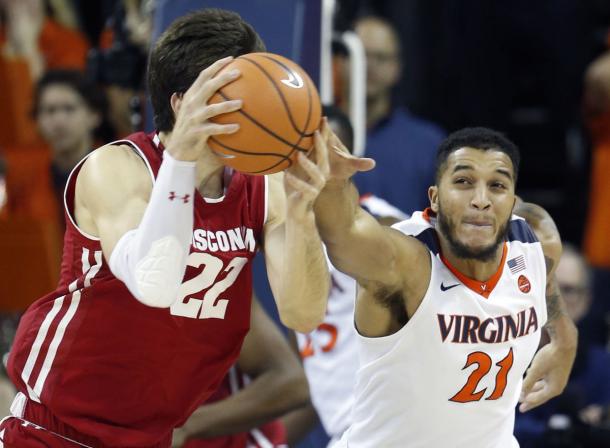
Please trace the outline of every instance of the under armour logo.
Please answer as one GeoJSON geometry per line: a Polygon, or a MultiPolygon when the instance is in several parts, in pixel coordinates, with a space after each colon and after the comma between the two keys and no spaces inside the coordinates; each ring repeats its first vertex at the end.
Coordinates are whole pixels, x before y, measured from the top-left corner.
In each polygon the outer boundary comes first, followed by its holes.
{"type": "Polygon", "coordinates": [[[174,191],[171,191],[168,198],[171,202],[172,201],[177,198],[180,199],[182,199],[185,204],[189,202],[190,195],[188,194],[183,195],[185,196],[177,196],[174,191]]]}

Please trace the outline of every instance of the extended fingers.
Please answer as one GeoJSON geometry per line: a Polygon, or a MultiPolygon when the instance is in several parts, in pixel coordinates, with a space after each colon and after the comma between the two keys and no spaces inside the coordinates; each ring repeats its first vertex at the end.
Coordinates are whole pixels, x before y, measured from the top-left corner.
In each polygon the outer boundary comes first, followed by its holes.
{"type": "Polygon", "coordinates": [[[534,386],[542,377],[541,372],[540,373],[536,367],[535,362],[527,371],[523,382],[522,387],[521,397],[524,399],[531,391],[534,386]]]}
{"type": "MultiPolygon", "coordinates": [[[[329,174],[330,170],[329,163],[329,156],[327,142],[324,137],[320,132],[316,131],[314,135],[314,142],[316,153],[316,163],[319,169],[325,178],[327,178],[329,174]]],[[[323,128],[322,133],[325,133],[323,128]]]]}
{"type": "Polygon", "coordinates": [[[310,179],[310,183],[319,191],[323,188],[326,182],[326,176],[321,169],[304,154],[300,152],[297,157],[299,164],[303,169],[310,179]]]}
{"type": "Polygon", "coordinates": [[[541,385],[534,388],[529,393],[525,395],[523,401],[519,407],[520,412],[525,412],[530,410],[544,403],[557,395],[551,387],[545,382],[540,381],[541,385]]]}
{"type": "Polygon", "coordinates": [[[228,101],[223,101],[218,103],[210,104],[202,108],[200,113],[197,114],[201,119],[206,120],[217,116],[223,114],[233,112],[239,110],[242,106],[242,100],[230,100],[228,101]]]}
{"type": "Polygon", "coordinates": [[[217,73],[230,62],[233,58],[225,58],[215,63],[207,69],[201,72],[196,80],[184,95],[184,101],[192,108],[197,108],[204,104],[207,104],[208,100],[220,89],[226,85],[232,82],[240,76],[241,72],[237,69],[227,70],[221,73],[217,73]]]}
{"type": "Polygon", "coordinates": [[[204,70],[202,70],[196,79],[192,84],[191,89],[197,89],[206,82],[210,79],[214,77],[220,70],[231,62],[234,58],[230,56],[221,59],[215,62],[204,70]]]}
{"type": "Polygon", "coordinates": [[[292,189],[301,193],[311,198],[314,198],[318,195],[319,191],[316,187],[298,178],[298,177],[287,171],[286,171],[284,175],[284,182],[289,185],[292,189]]]}

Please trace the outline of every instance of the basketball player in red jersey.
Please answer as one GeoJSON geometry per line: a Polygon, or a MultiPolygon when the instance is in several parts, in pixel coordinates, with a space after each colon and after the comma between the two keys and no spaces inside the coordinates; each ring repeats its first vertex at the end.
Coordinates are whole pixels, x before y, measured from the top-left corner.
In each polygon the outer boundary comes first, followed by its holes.
{"type": "Polygon", "coordinates": [[[210,399],[190,416],[184,426],[173,432],[173,447],[196,448],[260,448],[286,446],[286,432],[283,424],[278,420],[274,420],[283,414],[309,403],[308,384],[303,370],[298,359],[277,327],[254,297],[252,303],[251,328],[245,339],[236,365],[232,367],[219,388],[210,399]]]}
{"type": "MultiPolygon", "coordinates": [[[[36,301],[22,318],[9,359],[8,372],[19,392],[8,417],[0,427],[0,437],[6,447],[169,447],[173,428],[181,426],[192,412],[216,390],[230,366],[234,364],[250,322],[251,262],[259,246],[265,253],[269,277],[281,318],[288,327],[307,332],[323,320],[329,284],[327,268],[311,205],[325,183],[326,169],[301,156],[298,166],[286,175],[251,177],[225,169],[205,143],[210,136],[235,132],[238,126],[213,124],[211,117],[241,108],[239,100],[206,105],[213,93],[240,75],[234,72],[214,76],[234,56],[265,49],[255,31],[236,14],[221,10],[200,10],[175,21],[160,38],[149,57],[148,80],[157,132],[151,134],[137,133],[96,150],[73,169],[66,188],[65,201],[67,226],[60,283],[56,291],[36,301]]],[[[317,133],[316,151],[326,149],[317,133]]],[[[327,155],[317,154],[323,163],[327,155]]]]}

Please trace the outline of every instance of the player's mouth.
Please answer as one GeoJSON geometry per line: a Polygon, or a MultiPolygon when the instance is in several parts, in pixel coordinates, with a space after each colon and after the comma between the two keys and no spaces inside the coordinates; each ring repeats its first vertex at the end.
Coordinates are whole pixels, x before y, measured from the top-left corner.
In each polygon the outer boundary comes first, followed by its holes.
{"type": "Polygon", "coordinates": [[[464,220],[463,222],[466,226],[475,228],[481,230],[485,230],[492,229],[493,227],[493,223],[491,220],[479,219],[467,219],[469,220],[464,220]]]}

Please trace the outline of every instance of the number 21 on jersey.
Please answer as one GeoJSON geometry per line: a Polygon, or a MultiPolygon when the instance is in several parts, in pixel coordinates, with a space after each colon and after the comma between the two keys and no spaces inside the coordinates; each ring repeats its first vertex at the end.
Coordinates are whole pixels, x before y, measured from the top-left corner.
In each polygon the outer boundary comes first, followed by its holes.
{"type": "MultiPolygon", "coordinates": [[[[476,391],[478,385],[482,378],[488,374],[492,366],[493,361],[487,353],[478,351],[473,352],[468,355],[464,369],[465,369],[476,363],[477,368],[470,374],[465,385],[453,396],[448,400],[461,403],[477,401],[481,400],[487,389],[485,388],[479,391],[476,391]]],[[[484,399],[488,400],[496,400],[502,397],[507,385],[507,378],[514,361],[513,349],[511,347],[508,354],[500,361],[495,364],[500,368],[496,374],[494,391],[484,399]]]]}
{"type": "Polygon", "coordinates": [[[224,319],[229,300],[218,297],[232,285],[247,262],[247,257],[234,257],[225,268],[223,261],[219,258],[204,252],[194,252],[189,254],[186,265],[196,268],[204,267],[198,275],[182,284],[179,291],[179,299],[171,306],[170,311],[172,315],[190,318],[208,319],[209,318],[224,319]],[[222,272],[227,274],[221,281],[216,280],[222,272]],[[192,296],[200,296],[207,289],[201,300],[192,296]]]}

